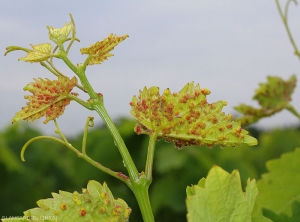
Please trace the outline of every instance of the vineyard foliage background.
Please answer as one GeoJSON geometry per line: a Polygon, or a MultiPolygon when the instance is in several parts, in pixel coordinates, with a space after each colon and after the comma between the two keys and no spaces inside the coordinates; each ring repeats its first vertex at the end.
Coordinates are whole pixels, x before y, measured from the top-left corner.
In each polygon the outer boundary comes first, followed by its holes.
{"type": "MultiPolygon", "coordinates": [[[[61,145],[52,141],[42,140],[31,144],[25,155],[26,162],[22,163],[20,159],[20,149],[28,140],[43,133],[23,123],[9,126],[2,130],[0,136],[0,173],[1,181],[0,186],[1,190],[0,197],[0,215],[21,216],[20,213],[30,208],[36,207],[36,200],[51,197],[49,193],[61,190],[74,191],[86,186],[87,180],[95,180],[107,183],[116,198],[119,197],[125,200],[133,210],[129,220],[136,221],[142,221],[136,201],[128,187],[124,184],[98,170],[81,159],[61,145]]],[[[150,190],[151,202],[156,219],[169,221],[186,221],[185,191],[187,185],[196,184],[201,177],[205,177],[212,166],[217,165],[231,173],[235,168],[239,170],[244,189],[247,178],[260,179],[262,174],[267,172],[266,161],[280,157],[283,153],[292,152],[300,143],[300,127],[292,127],[283,129],[276,129],[269,131],[262,131],[249,127],[250,134],[259,140],[259,144],[255,147],[243,146],[234,148],[230,147],[223,149],[217,146],[211,149],[204,147],[187,147],[182,150],[175,149],[172,143],[158,142],[155,154],[154,167],[154,180],[150,190]]],[[[120,156],[108,132],[104,127],[98,126],[89,133],[87,145],[87,153],[94,159],[116,171],[125,172],[120,156]]],[[[141,171],[146,157],[148,138],[144,135],[137,136],[133,131],[134,121],[129,119],[119,119],[118,127],[128,147],[133,158],[141,171]]],[[[81,133],[68,140],[76,147],[81,147],[81,133]]]]}

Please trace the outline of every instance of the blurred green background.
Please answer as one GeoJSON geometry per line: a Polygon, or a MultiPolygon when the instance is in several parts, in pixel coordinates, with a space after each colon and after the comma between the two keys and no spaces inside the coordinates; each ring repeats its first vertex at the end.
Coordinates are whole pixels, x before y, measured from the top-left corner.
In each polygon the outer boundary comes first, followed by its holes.
{"type": "MultiPolygon", "coordinates": [[[[143,221],[133,194],[126,185],[114,178],[105,174],[78,157],[72,152],[60,144],[49,140],[36,141],[29,146],[25,154],[26,163],[20,161],[20,151],[23,145],[30,139],[42,133],[25,123],[11,125],[0,132],[0,216],[21,216],[25,210],[36,207],[36,200],[52,197],[51,192],[57,192],[61,190],[72,192],[76,190],[81,192],[81,188],[86,187],[88,180],[96,180],[101,183],[106,182],[116,198],[123,198],[132,209],[130,221],[143,221]]],[[[154,162],[153,182],[150,188],[151,203],[157,221],[186,221],[185,190],[187,185],[196,184],[200,178],[205,177],[212,165],[218,165],[230,172],[235,169],[239,170],[244,188],[247,178],[259,179],[262,173],[266,172],[265,164],[267,160],[277,158],[283,153],[293,151],[296,147],[300,147],[300,127],[292,127],[283,129],[276,129],[269,131],[263,131],[253,128],[248,128],[249,133],[260,141],[256,147],[242,146],[234,148],[230,147],[223,148],[215,147],[211,149],[204,147],[186,147],[180,151],[171,144],[160,140],[156,146],[154,162]]],[[[103,127],[95,127],[89,131],[87,146],[87,152],[90,157],[115,171],[126,172],[120,156],[108,131],[103,127]]],[[[134,120],[121,119],[116,123],[139,170],[143,171],[148,143],[148,137],[144,135],[138,136],[133,132],[134,120]]],[[[82,133],[68,139],[76,148],[81,149],[82,133]]]]}

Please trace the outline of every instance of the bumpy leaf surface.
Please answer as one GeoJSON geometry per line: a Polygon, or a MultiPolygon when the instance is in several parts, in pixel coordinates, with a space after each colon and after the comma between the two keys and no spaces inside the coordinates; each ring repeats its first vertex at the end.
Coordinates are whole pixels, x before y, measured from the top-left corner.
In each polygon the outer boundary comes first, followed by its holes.
{"type": "Polygon", "coordinates": [[[26,62],[41,62],[46,60],[51,57],[51,53],[52,45],[49,43],[43,43],[45,44],[40,44],[35,46],[31,44],[31,47],[34,49],[28,53],[24,58],[19,58],[19,60],[23,60],[26,62]]]}
{"type": "Polygon", "coordinates": [[[263,221],[267,222],[270,221],[259,213],[255,207],[256,200],[258,193],[255,180],[250,181],[248,178],[245,194],[242,190],[239,172],[235,170],[230,174],[215,165],[209,172],[206,179],[201,179],[198,184],[187,188],[187,204],[188,212],[187,217],[189,222],[196,222],[200,221],[211,222],[227,221],[236,222],[244,222],[263,221]]]}
{"type": "Polygon", "coordinates": [[[50,39],[56,43],[64,43],[68,37],[73,27],[73,24],[71,23],[70,22],[67,26],[65,23],[63,27],[58,29],[51,26],[47,26],[47,27],[49,31],[49,39],[50,39]]]}
{"type": "Polygon", "coordinates": [[[233,146],[245,143],[252,145],[256,145],[258,140],[248,135],[247,131],[242,129],[239,122],[233,121],[232,116],[222,112],[222,108],[227,105],[226,101],[219,101],[215,103],[209,104],[206,99],[206,95],[211,94],[207,88],[201,89],[198,83],[195,87],[193,82],[185,85],[183,89],[178,93],[172,93],[167,89],[160,95],[158,87],[145,88],[140,93],[138,97],[134,96],[130,103],[132,116],[137,120],[135,130],[137,134],[150,134],[154,132],[158,134],[158,139],[164,138],[168,141],[174,142],[177,147],[192,145],[206,145],[211,146],[219,144],[223,146],[229,145],[233,146]]]}
{"type": "Polygon", "coordinates": [[[267,83],[261,83],[259,89],[257,89],[253,98],[258,101],[260,105],[264,108],[276,108],[278,105],[285,104],[291,101],[291,96],[296,86],[296,75],[292,75],[288,81],[284,81],[279,77],[273,76],[269,76],[267,77],[268,81],[267,83]]]}
{"type": "Polygon", "coordinates": [[[118,36],[111,34],[109,36],[102,41],[101,42],[97,42],[89,47],[80,49],[80,51],[82,54],[86,54],[90,56],[89,62],[88,65],[100,64],[105,60],[114,55],[109,53],[115,48],[113,47],[117,46],[117,45],[128,37],[128,35],[120,36],[118,36]]]}
{"type": "Polygon", "coordinates": [[[48,121],[53,120],[63,114],[65,108],[70,102],[68,95],[71,91],[77,84],[77,80],[74,76],[71,80],[65,77],[59,77],[58,80],[38,79],[34,79],[34,82],[30,83],[23,88],[34,95],[28,95],[23,98],[30,100],[29,101],[23,109],[17,113],[12,120],[12,123],[22,120],[32,121],[40,118],[46,115],[46,120],[44,121],[45,125],[48,121]]]}
{"type": "Polygon", "coordinates": [[[300,201],[300,161],[300,148],[297,148],[294,152],[283,154],[280,159],[271,160],[267,162],[267,168],[270,172],[262,175],[262,179],[258,181],[258,186],[260,193],[258,199],[258,204],[262,207],[273,211],[277,214],[285,214],[289,216],[292,214],[292,204],[296,201],[300,201]]]}
{"type": "Polygon", "coordinates": [[[37,222],[48,221],[75,222],[83,222],[87,221],[96,222],[100,221],[115,222],[124,222],[128,221],[131,210],[125,202],[121,199],[117,199],[115,200],[111,192],[105,183],[102,185],[96,181],[88,181],[87,189],[83,189],[82,195],[75,191],[76,192],[71,193],[63,191],[59,191],[59,194],[55,193],[52,193],[53,198],[38,200],[37,204],[40,208],[35,208],[25,211],[23,220],[11,219],[5,219],[1,221],[33,221],[29,219],[32,219],[37,222]]]}
{"type": "Polygon", "coordinates": [[[257,89],[253,98],[253,99],[258,101],[262,108],[254,108],[250,106],[242,104],[234,108],[243,115],[239,120],[242,122],[242,125],[245,125],[253,123],[264,117],[272,115],[288,107],[291,100],[291,96],[293,92],[296,85],[297,78],[294,74],[289,80],[285,81],[279,77],[273,76],[268,76],[268,83],[260,83],[260,88],[257,89]]]}

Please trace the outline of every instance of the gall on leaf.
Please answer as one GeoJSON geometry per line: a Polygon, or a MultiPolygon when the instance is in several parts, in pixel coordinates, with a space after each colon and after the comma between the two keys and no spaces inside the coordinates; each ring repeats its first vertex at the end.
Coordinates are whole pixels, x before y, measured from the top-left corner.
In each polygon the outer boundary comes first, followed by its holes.
{"type": "Polygon", "coordinates": [[[63,77],[58,77],[58,80],[40,79],[34,79],[34,82],[29,83],[24,87],[24,91],[29,91],[34,95],[28,95],[23,98],[30,100],[26,104],[26,106],[22,108],[22,110],[16,113],[12,120],[12,123],[22,120],[33,121],[42,117],[46,115],[46,121],[45,119],[44,124],[59,117],[59,116],[63,114],[65,108],[70,102],[68,95],[71,91],[77,84],[77,80],[74,76],[71,80],[69,78],[63,77]]]}
{"type": "Polygon", "coordinates": [[[290,106],[291,97],[296,85],[297,80],[295,75],[292,75],[289,80],[285,81],[279,77],[275,76],[268,76],[267,79],[268,79],[267,83],[261,83],[259,88],[255,91],[255,95],[253,97],[254,100],[257,100],[261,107],[257,108],[244,104],[240,104],[239,106],[233,108],[243,115],[236,120],[240,120],[242,125],[246,125],[254,123],[260,120],[261,118],[270,116],[284,109],[290,109],[291,105],[290,106]]]}
{"type": "Polygon", "coordinates": [[[105,60],[114,55],[109,53],[115,48],[113,47],[117,46],[117,45],[128,37],[128,35],[120,36],[118,36],[111,34],[109,36],[102,41],[101,42],[97,42],[86,48],[79,49],[82,54],[86,54],[92,57],[89,60],[88,65],[100,64],[105,60]]]}
{"type": "Polygon", "coordinates": [[[119,198],[115,198],[105,182],[103,185],[96,181],[90,180],[88,183],[87,188],[83,188],[82,193],[76,192],[71,193],[64,191],[59,191],[59,193],[51,193],[53,197],[39,200],[37,202],[38,207],[30,209],[24,212],[24,218],[33,218],[25,221],[54,221],[66,222],[81,221],[103,221],[125,222],[129,221],[131,210],[126,202],[119,198]],[[106,193],[106,199],[102,199],[100,195],[102,193],[106,193]],[[74,203],[74,194],[79,204],[74,203]],[[111,203],[109,206],[105,203],[109,201],[111,203]]]}
{"type": "Polygon", "coordinates": [[[258,140],[248,135],[247,131],[241,128],[240,123],[233,120],[231,115],[226,115],[222,112],[222,108],[227,105],[226,101],[220,101],[210,104],[206,101],[206,95],[210,94],[209,89],[200,89],[199,83],[194,87],[194,81],[185,85],[181,91],[177,93],[172,93],[167,88],[161,96],[157,87],[144,88],[142,92],[141,89],[137,98],[135,95],[130,103],[131,107],[131,114],[137,121],[135,128],[137,134],[150,134],[154,132],[158,134],[158,139],[164,138],[166,141],[174,143],[176,147],[180,148],[184,146],[195,145],[207,145],[210,147],[215,145],[228,146],[226,145],[235,146],[244,143],[251,145],[256,145],[258,140]]]}
{"type": "Polygon", "coordinates": [[[52,56],[51,52],[52,46],[50,43],[44,43],[35,46],[31,44],[30,44],[33,49],[32,51],[28,52],[28,54],[23,58],[19,58],[19,60],[22,60],[26,62],[32,62],[30,63],[37,62],[41,62],[46,60],[52,56]]]}
{"type": "Polygon", "coordinates": [[[290,102],[291,100],[291,96],[296,86],[296,82],[297,80],[295,75],[292,75],[289,80],[285,81],[281,78],[276,76],[268,76],[267,79],[267,83],[261,83],[260,86],[255,92],[253,99],[257,100],[262,107],[270,109],[275,108],[283,103],[285,104],[290,102]]]}

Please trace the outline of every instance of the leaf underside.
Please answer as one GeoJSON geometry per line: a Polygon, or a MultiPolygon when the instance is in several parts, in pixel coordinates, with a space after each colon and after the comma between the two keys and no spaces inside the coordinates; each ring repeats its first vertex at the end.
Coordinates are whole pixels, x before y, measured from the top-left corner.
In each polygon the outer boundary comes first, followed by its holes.
{"type": "MultiPolygon", "coordinates": [[[[122,199],[117,199],[115,200],[111,192],[105,183],[102,185],[96,181],[90,180],[87,186],[87,189],[83,189],[82,195],[75,191],[76,192],[71,193],[63,191],[59,191],[59,194],[55,193],[52,193],[53,198],[44,199],[37,201],[38,208],[31,209],[24,212],[24,221],[32,221],[31,219],[38,222],[47,221],[77,222],[92,221],[101,221],[124,222],[128,221],[131,210],[122,199]]],[[[17,219],[4,219],[1,221],[21,221],[17,219]]]]}
{"type": "Polygon", "coordinates": [[[258,140],[248,135],[247,131],[242,129],[239,122],[235,122],[230,115],[226,115],[222,112],[222,108],[227,105],[226,101],[219,101],[215,103],[209,104],[206,99],[206,95],[211,94],[207,88],[201,89],[198,83],[195,87],[193,82],[185,85],[183,89],[177,93],[171,93],[168,88],[160,96],[158,87],[145,88],[140,92],[138,97],[134,96],[131,102],[131,114],[137,121],[135,131],[139,134],[146,134],[157,133],[159,139],[163,138],[167,141],[174,142],[175,146],[179,147],[191,145],[206,145],[210,146],[219,145],[225,146],[229,145],[234,146],[244,143],[251,145],[256,145],[258,140]]]}
{"type": "Polygon", "coordinates": [[[30,46],[34,49],[32,51],[28,52],[28,54],[23,58],[19,58],[19,60],[22,60],[26,62],[32,62],[30,63],[37,62],[41,62],[46,60],[51,57],[51,53],[52,45],[49,43],[42,43],[44,44],[34,45],[36,46],[32,45],[30,46]]]}
{"type": "Polygon", "coordinates": [[[63,43],[66,41],[70,33],[74,27],[72,22],[71,21],[68,25],[64,24],[65,25],[61,28],[54,28],[51,26],[47,26],[47,27],[49,31],[49,40],[50,38],[53,42],[62,44],[63,43]]]}
{"type": "Polygon", "coordinates": [[[77,80],[74,76],[71,80],[65,77],[58,77],[58,80],[38,79],[34,79],[34,82],[30,83],[24,87],[24,90],[32,93],[34,95],[28,95],[23,98],[30,100],[26,105],[21,111],[17,112],[13,119],[12,118],[12,123],[22,120],[33,121],[42,117],[46,116],[45,124],[51,120],[53,120],[62,115],[66,106],[70,103],[70,99],[68,99],[68,95],[71,91],[77,84],[77,80]]]}
{"type": "Polygon", "coordinates": [[[114,55],[109,53],[115,48],[113,47],[117,46],[117,45],[128,37],[128,35],[120,36],[118,36],[111,34],[109,36],[102,41],[101,42],[97,42],[86,48],[79,49],[82,54],[86,54],[90,56],[91,57],[89,60],[88,65],[91,65],[100,64],[105,60],[114,55]]]}

